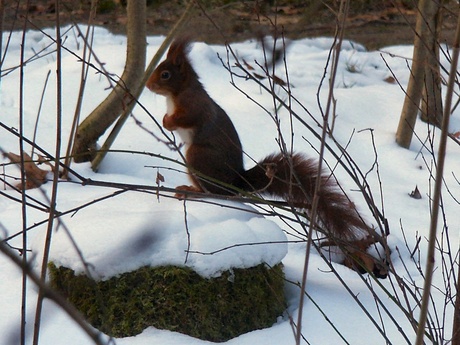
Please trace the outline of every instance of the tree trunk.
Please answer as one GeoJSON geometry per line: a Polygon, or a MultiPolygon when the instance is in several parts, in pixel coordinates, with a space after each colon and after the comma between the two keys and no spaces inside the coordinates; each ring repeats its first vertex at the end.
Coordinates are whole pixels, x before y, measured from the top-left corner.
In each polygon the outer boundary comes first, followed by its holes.
{"type": "Polygon", "coordinates": [[[107,129],[119,116],[123,111],[127,104],[133,101],[132,96],[133,92],[138,88],[144,72],[146,60],[146,0],[140,1],[127,1],[127,14],[128,18],[127,29],[127,49],[125,69],[119,81],[112,91],[104,101],[78,126],[73,149],[73,157],[75,162],[82,162],[92,160],[96,152],[96,143],[99,138],[107,129]]]}
{"type": "Polygon", "coordinates": [[[420,103],[422,96],[425,77],[425,68],[427,64],[427,56],[429,55],[427,43],[427,38],[435,32],[436,14],[438,10],[439,6],[437,2],[433,0],[420,0],[418,6],[418,14],[416,23],[412,66],[411,73],[400,119],[396,134],[396,142],[401,146],[409,149],[418,112],[420,109],[420,103]]]}
{"type": "Polygon", "coordinates": [[[428,50],[426,66],[425,67],[425,86],[423,90],[423,94],[421,114],[421,120],[439,127],[441,126],[443,114],[441,84],[441,78],[439,58],[439,46],[438,39],[441,28],[442,18],[442,4],[446,1],[442,1],[439,5],[433,21],[432,26],[430,24],[430,32],[425,41],[428,50]]]}

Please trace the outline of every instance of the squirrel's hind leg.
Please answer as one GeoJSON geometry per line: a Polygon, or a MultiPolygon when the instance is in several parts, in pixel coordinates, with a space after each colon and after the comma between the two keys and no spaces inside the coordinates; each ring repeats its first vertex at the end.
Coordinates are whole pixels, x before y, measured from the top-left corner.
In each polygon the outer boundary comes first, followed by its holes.
{"type": "Polygon", "coordinates": [[[184,199],[188,197],[189,195],[189,193],[203,193],[203,190],[200,188],[195,186],[185,185],[180,185],[175,188],[177,192],[175,193],[175,197],[179,199],[184,199]]]}

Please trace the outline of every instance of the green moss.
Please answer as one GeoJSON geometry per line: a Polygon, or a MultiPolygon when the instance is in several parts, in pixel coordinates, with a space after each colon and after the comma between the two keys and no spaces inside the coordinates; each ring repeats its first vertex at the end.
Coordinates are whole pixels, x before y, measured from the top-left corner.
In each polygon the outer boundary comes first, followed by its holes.
{"type": "Polygon", "coordinates": [[[195,337],[211,341],[224,341],[253,330],[270,327],[283,312],[285,308],[284,289],[284,278],[281,264],[271,268],[261,265],[247,269],[235,269],[231,272],[226,272],[217,278],[205,279],[189,268],[168,266],[152,268],[146,267],[103,281],[96,282],[84,275],[75,275],[73,270],[63,267],[58,267],[50,263],[50,284],[65,295],[86,317],[93,326],[113,337],[124,337],[138,334],[149,326],[176,331],[195,337]]]}

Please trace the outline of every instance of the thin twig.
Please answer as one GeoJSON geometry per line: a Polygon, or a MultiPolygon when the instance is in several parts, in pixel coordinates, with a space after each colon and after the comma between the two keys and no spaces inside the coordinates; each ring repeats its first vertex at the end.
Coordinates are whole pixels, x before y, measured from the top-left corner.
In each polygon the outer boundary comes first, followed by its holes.
{"type": "Polygon", "coordinates": [[[448,130],[452,101],[453,89],[455,85],[455,80],[460,50],[460,18],[459,16],[453,47],[452,59],[451,63],[450,74],[447,87],[443,119],[441,129],[435,184],[432,205],[432,213],[428,243],[427,256],[425,272],[425,279],[423,292],[420,310],[419,325],[417,332],[416,345],[422,345],[424,337],[432,282],[435,259],[435,252],[437,225],[439,210],[439,204],[441,197],[442,184],[448,134],[448,130]]]}
{"type": "MultiPolygon", "coordinates": [[[[69,168],[71,164],[71,154],[78,124],[80,120],[81,110],[83,103],[83,98],[88,74],[90,69],[88,64],[82,64],[79,91],[71,129],[70,129],[68,145],[67,147],[65,160],[64,164],[69,168]]],[[[96,15],[97,4],[97,0],[91,0],[91,6],[83,48],[82,59],[90,63],[92,54],[91,48],[93,43],[94,33],[93,21],[96,15]],[[89,40],[91,32],[91,40],[89,40]]],[[[64,169],[62,176],[64,178],[68,178],[68,170],[64,169]]]]}
{"type": "MultiPolygon", "coordinates": [[[[62,60],[61,55],[62,51],[61,46],[60,17],[60,0],[55,0],[56,16],[56,46],[56,91],[56,103],[57,107],[56,112],[56,131],[55,156],[53,182],[52,190],[51,194],[50,211],[48,224],[41,270],[41,279],[45,283],[48,265],[48,261],[51,245],[51,240],[54,223],[54,214],[56,209],[59,172],[59,168],[58,170],[61,146],[62,124],[62,60]]],[[[33,344],[38,345],[39,341],[39,337],[44,294],[43,290],[39,289],[37,301],[37,306],[35,318],[33,344]]]]}
{"type": "MultiPolygon", "coordinates": [[[[37,114],[35,126],[34,130],[33,137],[32,141],[35,142],[38,129],[38,127],[41,111],[43,104],[45,93],[48,83],[49,77],[52,71],[48,70],[42,92],[38,109],[37,114]]],[[[31,155],[29,156],[33,157],[34,151],[34,147],[32,147],[31,155]]]]}
{"type": "MultiPolygon", "coordinates": [[[[23,265],[27,263],[27,234],[25,230],[27,226],[27,208],[25,187],[26,177],[24,157],[24,141],[20,138],[19,143],[20,156],[21,162],[20,166],[21,172],[21,184],[22,188],[21,193],[22,209],[22,226],[23,230],[22,239],[23,265]]],[[[23,29],[20,56],[20,68],[19,113],[19,133],[21,137],[23,137],[24,131],[24,100],[25,102],[24,89],[25,82],[24,77],[24,63],[25,41],[27,26],[27,12],[26,14],[23,29]]],[[[21,345],[25,345],[25,338],[26,312],[27,290],[27,277],[24,271],[22,277],[22,294],[21,317],[21,345]]],[[[30,0],[27,0],[27,8],[30,4],[30,0]]]]}
{"type": "Polygon", "coordinates": [[[187,245],[186,256],[184,264],[187,264],[188,259],[190,251],[191,242],[191,238],[188,224],[188,220],[187,205],[186,206],[187,201],[185,198],[183,202],[184,218],[184,223],[186,232],[187,240],[187,245]]]}
{"type": "MultiPolygon", "coordinates": [[[[349,0],[341,0],[340,7],[340,14],[338,26],[338,31],[336,37],[336,41],[332,49],[335,49],[335,58],[332,65],[329,89],[329,95],[326,107],[326,111],[323,117],[323,125],[322,130],[320,150],[318,162],[318,174],[321,174],[326,140],[329,116],[330,109],[332,104],[333,96],[333,87],[334,87],[341,46],[343,39],[343,35],[345,27],[345,22],[348,14],[349,4],[349,0]]],[[[304,267],[301,284],[301,292],[299,304],[296,339],[296,345],[300,345],[301,339],[304,298],[304,293],[306,290],[306,286],[310,252],[312,244],[312,235],[316,222],[317,212],[319,200],[319,194],[321,186],[321,179],[319,175],[316,180],[315,190],[312,205],[312,209],[310,215],[311,219],[308,239],[306,247],[304,267]]]]}
{"type": "Polygon", "coordinates": [[[44,296],[52,300],[66,312],[81,328],[97,345],[108,345],[102,340],[103,334],[89,325],[77,309],[72,305],[61,295],[53,289],[48,286],[33,270],[30,264],[22,260],[12,251],[4,243],[0,242],[0,252],[10,259],[15,265],[19,267],[22,271],[33,283],[37,285],[44,296]]]}

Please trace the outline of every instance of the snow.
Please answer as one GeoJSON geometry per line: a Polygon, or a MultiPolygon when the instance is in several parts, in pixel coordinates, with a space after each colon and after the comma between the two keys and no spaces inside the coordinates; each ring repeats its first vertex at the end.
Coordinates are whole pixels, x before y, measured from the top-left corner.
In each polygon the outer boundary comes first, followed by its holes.
{"type": "MultiPolygon", "coordinates": [[[[250,207],[228,202],[221,202],[217,205],[210,203],[182,202],[172,199],[156,201],[154,196],[147,194],[125,193],[116,198],[105,201],[102,210],[97,206],[83,209],[71,217],[61,218],[68,229],[79,229],[72,232],[72,238],[84,256],[85,262],[90,262],[92,276],[97,279],[105,279],[146,266],[154,267],[167,265],[188,266],[206,278],[219,276],[221,272],[235,268],[248,268],[264,263],[272,266],[281,262],[287,251],[287,237],[274,222],[259,215],[250,207]],[[129,222],[126,216],[126,205],[138,205],[134,210],[130,211],[129,222]],[[249,250],[243,246],[249,243],[262,243],[249,250]],[[110,217],[100,217],[104,210],[110,210],[110,217]],[[228,247],[234,247],[227,250],[220,250],[228,247]],[[187,214],[184,218],[184,206],[187,214]],[[214,251],[220,251],[210,256],[214,251]]],[[[78,274],[85,273],[85,267],[79,256],[73,243],[65,231],[58,231],[53,238],[53,247],[49,258],[57,265],[72,268],[78,274]]],[[[39,237],[32,246],[39,253],[44,239],[39,237]]]]}
{"type": "MultiPolygon", "coordinates": [[[[83,273],[83,264],[70,239],[76,242],[95,279],[102,279],[146,265],[184,264],[206,277],[213,277],[233,267],[249,267],[262,263],[273,265],[282,260],[286,276],[287,312],[270,328],[251,332],[228,341],[232,345],[265,344],[294,344],[294,337],[288,314],[296,321],[299,308],[299,288],[291,283],[301,281],[306,243],[295,243],[295,225],[268,215],[263,209],[238,202],[206,199],[185,202],[173,199],[171,195],[119,190],[100,186],[82,186],[74,176],[72,181],[60,181],[58,191],[57,210],[64,213],[52,234],[51,260],[83,273]]],[[[395,270],[406,281],[422,286],[423,280],[409,253],[419,245],[423,269],[430,217],[430,197],[432,193],[433,156],[437,151],[439,132],[418,120],[415,130],[420,141],[414,138],[409,151],[395,145],[394,138],[409,74],[408,62],[412,55],[412,46],[388,47],[378,52],[369,52],[357,43],[344,41],[334,91],[337,104],[334,136],[364,173],[369,172],[367,179],[377,203],[387,218],[391,234],[388,238],[395,270]],[[423,197],[419,200],[408,197],[417,185],[423,197]],[[401,85],[385,82],[393,74],[401,85]]],[[[361,344],[382,344],[386,341],[357,302],[362,304],[393,344],[407,343],[415,339],[415,333],[403,312],[386,293],[385,289],[402,298],[391,277],[380,281],[383,288],[343,266],[333,265],[353,294],[347,291],[317,252],[312,252],[310,259],[307,292],[303,310],[303,334],[310,344],[361,344]],[[373,286],[384,305],[378,305],[366,282],[373,286]]],[[[227,49],[223,46],[195,43],[190,55],[198,74],[209,93],[228,113],[234,122],[246,152],[246,166],[278,149],[278,134],[275,124],[273,99],[257,85],[241,78],[235,78],[234,82],[248,97],[230,84],[231,77],[223,65],[227,65],[227,49]]],[[[109,153],[96,174],[87,164],[71,165],[79,175],[98,181],[153,186],[158,172],[165,177],[164,186],[171,187],[189,183],[179,155],[140,127],[133,119],[129,118],[112,149],[131,151],[109,153]]],[[[32,140],[37,121],[36,142],[43,150],[55,154],[56,61],[52,43],[53,29],[46,29],[45,34],[29,30],[25,40],[24,135],[32,140]],[[37,116],[43,92],[44,98],[41,114],[37,116]],[[50,71],[50,77],[44,91],[46,76],[50,71]]],[[[293,94],[310,113],[311,117],[292,99],[292,108],[313,127],[320,120],[327,95],[327,78],[317,98],[332,41],[329,37],[291,41],[287,46],[286,66],[277,65],[277,75],[285,79],[288,72],[293,94]]],[[[63,93],[63,151],[64,153],[78,95],[83,44],[72,27],[61,28],[66,35],[62,67],[63,93]]],[[[18,343],[21,297],[21,272],[7,259],[0,255],[0,330],[8,344],[18,343]]],[[[0,123],[19,130],[19,62],[22,32],[14,32],[2,67],[0,123]]],[[[440,244],[456,253],[459,246],[459,226],[455,215],[458,211],[460,158],[460,147],[449,140],[444,182],[451,194],[445,193],[443,203],[450,236],[449,243],[440,238],[440,244]]],[[[40,341],[44,344],[91,344],[90,340],[57,305],[45,300],[40,341]]],[[[49,204],[51,182],[39,189],[27,191],[31,203],[27,208],[28,242],[37,272],[42,253],[48,215],[41,205],[49,204]]],[[[126,37],[111,34],[102,28],[95,28],[94,50],[105,69],[115,76],[123,71],[126,37]]],[[[0,229],[2,237],[12,236],[22,230],[21,204],[7,197],[20,198],[20,194],[5,186],[0,197],[0,229]]],[[[293,148],[315,158],[319,142],[298,120],[291,120],[287,111],[281,109],[278,113],[284,138],[289,146],[291,125],[294,129],[293,148]]],[[[203,344],[207,342],[169,331],[148,328],[140,335],[113,341],[121,345],[152,344],[203,344]]],[[[166,108],[165,98],[145,91],[139,100],[151,114],[136,106],[133,115],[147,128],[162,138],[159,128],[149,116],[160,123],[166,108]]],[[[84,117],[108,94],[109,80],[90,69],[82,109],[84,117]]],[[[353,182],[342,168],[337,167],[335,174],[364,217],[373,225],[373,220],[365,202],[353,182]]],[[[239,58],[255,65],[255,61],[263,61],[262,47],[255,41],[232,44],[232,48],[239,58]]],[[[444,295],[437,293],[433,296],[447,340],[450,336],[453,308],[450,303],[444,311],[444,295]]],[[[6,152],[19,152],[18,138],[0,127],[0,148],[6,152]]],[[[29,282],[27,296],[28,336],[31,337],[37,289],[29,282]]],[[[148,59],[153,56],[164,37],[148,37],[148,59]]],[[[445,278],[438,268],[433,285],[446,292],[445,278]]],[[[451,117],[450,132],[460,131],[459,110],[451,117]]],[[[5,164],[2,169],[7,176],[19,176],[18,168],[5,164]]],[[[336,160],[326,151],[327,163],[334,168],[336,160]]],[[[8,241],[11,246],[20,247],[21,237],[8,241]]],[[[276,86],[275,91],[286,101],[285,92],[276,86]]],[[[418,313],[415,301],[409,300],[410,306],[418,313]]],[[[442,54],[442,64],[448,65],[442,54]]]]}

